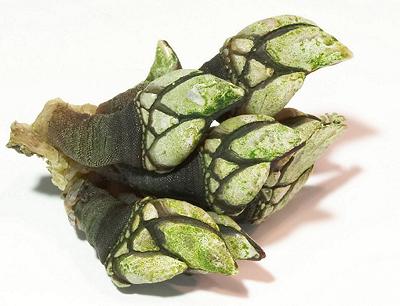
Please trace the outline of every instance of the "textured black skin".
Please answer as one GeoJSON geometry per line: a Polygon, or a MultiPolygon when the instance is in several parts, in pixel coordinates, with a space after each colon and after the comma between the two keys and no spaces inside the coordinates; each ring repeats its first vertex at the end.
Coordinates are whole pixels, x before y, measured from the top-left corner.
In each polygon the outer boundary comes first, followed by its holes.
{"type": "Polygon", "coordinates": [[[97,173],[103,176],[107,179],[127,185],[144,196],[167,197],[171,197],[175,199],[187,201],[202,207],[207,207],[205,196],[205,192],[202,168],[200,156],[197,152],[193,152],[191,156],[181,165],[169,173],[157,173],[131,167],[131,166],[119,164],[108,167],[94,169],[97,173]]]}
{"type": "Polygon", "coordinates": [[[135,108],[134,101],[136,94],[136,89],[134,88],[123,93],[102,105],[99,112],[114,111],[110,113],[102,113],[94,115],[85,114],[76,112],[65,105],[59,105],[52,114],[48,127],[48,142],[72,159],[85,166],[92,167],[98,167],[116,163],[121,161],[135,167],[142,167],[141,155],[142,129],[139,116],[135,108]]]}
{"type": "Polygon", "coordinates": [[[83,230],[89,243],[94,247],[101,262],[104,263],[111,250],[118,240],[124,229],[130,217],[132,206],[124,203],[110,195],[108,192],[95,186],[90,182],[86,180],[81,187],[77,196],[78,200],[74,207],[74,212],[79,224],[80,229],[83,230]]]}
{"type": "Polygon", "coordinates": [[[229,75],[225,67],[224,61],[221,55],[219,53],[215,56],[209,61],[203,64],[199,69],[200,70],[204,72],[209,73],[218,77],[225,80],[230,80],[229,75]]]}
{"type": "Polygon", "coordinates": [[[107,101],[102,103],[98,106],[96,110],[96,114],[108,114],[113,113],[117,111],[121,111],[124,108],[131,102],[133,101],[138,93],[146,87],[147,83],[143,82],[128,90],[124,92],[119,94],[113,98],[107,101]]]}

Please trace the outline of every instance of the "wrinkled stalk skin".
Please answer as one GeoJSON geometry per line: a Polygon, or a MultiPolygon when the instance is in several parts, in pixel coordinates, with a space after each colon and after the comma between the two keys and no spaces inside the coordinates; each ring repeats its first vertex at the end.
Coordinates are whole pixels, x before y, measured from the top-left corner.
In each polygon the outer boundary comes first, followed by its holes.
{"type": "Polygon", "coordinates": [[[236,259],[249,260],[261,260],[265,255],[261,248],[248,236],[241,229],[238,224],[228,217],[207,213],[203,210],[186,202],[164,198],[160,199],[145,198],[128,204],[114,197],[106,191],[96,186],[87,179],[78,179],[66,191],[65,204],[70,220],[81,230],[85,233],[90,244],[94,247],[101,262],[105,265],[108,274],[116,285],[120,287],[130,286],[131,284],[150,283],[163,281],[189,270],[218,273],[229,275],[237,273],[236,259]]]}
{"type": "MultiPolygon", "coordinates": [[[[131,102],[120,111],[109,114],[94,115],[84,114],[75,111],[66,103],[60,104],[53,111],[52,115],[49,120],[48,131],[48,142],[69,157],[80,164],[89,167],[98,167],[105,164],[113,164],[121,162],[137,167],[141,167],[141,148],[140,141],[142,133],[142,129],[139,116],[136,111],[133,103],[131,102]]],[[[118,97],[126,99],[132,98],[130,91],[118,97]]]]}
{"type": "Polygon", "coordinates": [[[310,73],[324,67],[336,64],[351,57],[351,51],[335,38],[318,27],[313,22],[298,16],[284,15],[259,21],[250,25],[231,38],[227,39],[217,55],[203,65],[200,69],[241,86],[247,91],[246,99],[237,110],[236,114],[264,114],[272,116],[281,110],[301,87],[306,76],[310,73]]]}
{"type": "Polygon", "coordinates": [[[205,209],[208,207],[205,196],[205,189],[203,177],[202,157],[195,151],[185,162],[172,171],[167,173],[155,173],[140,169],[136,169],[127,165],[118,164],[110,167],[96,168],[95,172],[110,180],[129,186],[139,193],[144,196],[149,195],[157,197],[172,197],[179,200],[187,201],[205,209]]]}
{"type": "Polygon", "coordinates": [[[104,263],[107,257],[115,243],[119,238],[129,219],[131,212],[131,207],[124,203],[113,197],[107,192],[93,185],[90,182],[78,180],[68,191],[66,197],[66,206],[73,208],[73,219],[69,213],[70,220],[74,220],[78,228],[84,232],[89,243],[94,247],[101,262],[104,263]]]}

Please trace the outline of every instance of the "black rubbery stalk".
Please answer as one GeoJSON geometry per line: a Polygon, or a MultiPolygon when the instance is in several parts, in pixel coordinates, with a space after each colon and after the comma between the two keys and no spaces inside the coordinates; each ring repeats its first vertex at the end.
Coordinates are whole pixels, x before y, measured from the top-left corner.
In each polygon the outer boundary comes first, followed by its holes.
{"type": "Polygon", "coordinates": [[[123,203],[119,200],[113,197],[107,192],[95,186],[90,182],[85,180],[79,188],[77,195],[72,195],[78,199],[74,207],[74,213],[80,229],[84,232],[89,243],[94,247],[101,262],[104,263],[111,250],[118,240],[131,215],[132,206],[123,203]]]}
{"type": "Polygon", "coordinates": [[[218,54],[215,56],[210,60],[202,65],[199,69],[200,70],[206,72],[204,73],[209,73],[214,75],[222,79],[228,80],[230,79],[229,74],[225,66],[224,60],[220,54],[218,54]]]}
{"type": "Polygon", "coordinates": [[[76,112],[66,104],[58,105],[53,112],[49,121],[48,134],[48,142],[75,161],[85,166],[92,167],[96,167],[119,162],[123,162],[131,165],[135,167],[141,167],[141,148],[142,130],[139,117],[135,109],[132,96],[133,92],[128,91],[118,96],[121,101],[126,101],[132,99],[128,104],[119,111],[108,114],[100,114],[92,115],[76,112]]]}
{"type": "Polygon", "coordinates": [[[203,207],[207,207],[205,199],[204,188],[204,183],[201,159],[200,155],[194,152],[186,161],[172,172],[162,174],[134,168],[127,165],[118,164],[113,166],[95,169],[96,172],[110,180],[124,184],[129,186],[138,192],[144,195],[149,195],[157,197],[172,197],[176,199],[190,202],[203,207]]]}

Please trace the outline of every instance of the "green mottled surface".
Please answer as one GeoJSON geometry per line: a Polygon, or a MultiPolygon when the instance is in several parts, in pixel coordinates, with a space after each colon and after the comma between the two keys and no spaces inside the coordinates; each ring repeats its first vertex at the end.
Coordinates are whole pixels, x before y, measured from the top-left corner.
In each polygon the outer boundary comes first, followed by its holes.
{"type": "Polygon", "coordinates": [[[152,116],[153,122],[152,126],[156,132],[157,133],[159,134],[163,132],[169,128],[179,123],[178,119],[172,116],[170,116],[160,111],[156,110],[155,109],[152,116]]]}
{"type": "Polygon", "coordinates": [[[237,267],[223,240],[215,233],[205,228],[188,223],[172,222],[163,222],[158,225],[158,229],[163,233],[164,238],[163,247],[180,258],[187,263],[189,267],[193,269],[220,273],[230,275],[237,273],[237,267]]]}
{"type": "Polygon", "coordinates": [[[258,260],[266,256],[262,250],[240,227],[228,214],[237,220],[258,223],[287,204],[306,182],[316,161],[345,128],[344,118],[336,113],[318,118],[293,110],[281,110],[301,87],[307,74],[324,67],[335,64],[351,57],[351,51],[331,35],[304,18],[286,15],[259,21],[245,28],[237,35],[227,40],[217,55],[198,70],[183,70],[175,53],[166,41],[158,41],[154,62],[145,81],[97,107],[92,105],[74,106],[57,99],[48,103],[33,125],[13,124],[9,146],[27,155],[36,154],[50,161],[51,172],[59,176],[56,181],[65,189],[65,201],[69,219],[83,231],[115,284],[120,287],[136,284],[151,283],[167,280],[188,270],[219,273],[230,275],[237,273],[236,259],[258,260]],[[164,196],[188,197],[199,205],[215,209],[209,213],[187,202],[165,198],[159,199],[147,197],[139,202],[130,187],[143,196],[159,192],[164,196]],[[211,121],[230,117],[236,114],[249,114],[228,119],[209,131],[211,121]],[[146,187],[141,190],[132,183],[134,177],[146,187]],[[60,161],[62,170],[53,171],[60,161]],[[164,174],[148,173],[144,170],[152,170],[164,174]],[[205,143],[195,152],[202,139],[205,143]],[[174,172],[168,173],[181,164],[174,172]]]}
{"type": "Polygon", "coordinates": [[[299,119],[293,123],[293,128],[300,131],[305,136],[309,136],[306,142],[306,145],[296,153],[293,160],[280,180],[280,184],[284,185],[292,182],[307,169],[311,167],[332,142],[345,130],[344,117],[337,115],[330,115],[327,117],[323,117],[321,122],[312,122],[317,120],[302,118],[304,119],[299,119]]]}
{"type": "Polygon", "coordinates": [[[167,73],[181,68],[181,65],[177,56],[175,53],[166,41],[160,40],[157,44],[155,58],[151,68],[149,74],[146,79],[146,81],[150,82],[163,75],[167,73]]]}
{"type": "Polygon", "coordinates": [[[269,170],[269,163],[264,162],[248,167],[241,171],[237,173],[232,177],[227,182],[222,185],[221,190],[218,194],[218,198],[222,199],[226,201],[231,205],[236,206],[248,204],[257,194],[263,185],[268,176],[269,170]]]}
{"type": "Polygon", "coordinates": [[[186,76],[190,74],[195,73],[198,71],[194,69],[177,69],[179,70],[172,71],[163,75],[149,83],[145,89],[144,88],[144,92],[147,92],[158,93],[164,88],[170,84],[176,81],[182,77],[186,76]]]}
{"type": "Polygon", "coordinates": [[[217,224],[219,224],[223,225],[227,227],[230,227],[239,231],[241,231],[241,227],[231,218],[229,216],[218,214],[214,212],[208,211],[210,212],[207,212],[213,219],[217,224]]]}
{"type": "Polygon", "coordinates": [[[305,76],[304,72],[298,72],[280,76],[266,86],[254,91],[249,100],[242,108],[240,112],[244,114],[263,114],[272,116],[279,112],[302,86],[305,76]]]}
{"type": "Polygon", "coordinates": [[[250,87],[253,87],[266,80],[273,75],[274,71],[274,69],[269,67],[267,67],[258,61],[257,60],[251,59],[249,62],[249,66],[248,68],[249,70],[245,77],[250,87]]]}
{"type": "Polygon", "coordinates": [[[162,167],[171,168],[179,164],[194,150],[202,135],[203,128],[205,127],[205,119],[195,119],[183,122],[168,132],[152,144],[148,153],[156,167],[162,167]]]}
{"type": "Polygon", "coordinates": [[[331,143],[340,135],[345,128],[344,117],[336,114],[325,115],[318,119],[318,118],[305,114],[294,109],[285,109],[277,115],[277,119],[284,124],[296,131],[304,144],[305,145],[291,154],[280,160],[275,165],[275,169],[269,176],[259,194],[259,201],[253,215],[249,219],[255,223],[259,223],[270,215],[286,206],[287,204],[305,183],[311,172],[314,164],[331,143]]]}
{"type": "Polygon", "coordinates": [[[135,234],[134,238],[132,241],[132,249],[135,251],[143,252],[152,251],[157,251],[160,249],[157,245],[149,232],[146,228],[142,228],[136,233],[135,234]]]}
{"type": "Polygon", "coordinates": [[[261,248],[248,236],[242,232],[241,228],[233,219],[226,215],[218,214],[214,212],[207,212],[215,221],[220,227],[221,234],[228,248],[234,259],[247,260],[258,260],[264,257],[265,255],[261,248]]]}
{"type": "Polygon", "coordinates": [[[229,217],[217,215],[212,212],[208,213],[200,208],[183,201],[166,198],[155,199],[148,197],[134,203],[132,214],[124,232],[105,263],[107,272],[116,286],[125,287],[130,284],[151,283],[166,280],[185,271],[186,269],[219,273],[230,275],[237,273],[237,266],[234,259],[258,260],[264,256],[263,250],[245,234],[241,230],[238,224],[229,217]],[[258,253],[254,256],[252,248],[258,253]],[[232,235],[232,230],[239,235],[232,235]],[[247,238],[247,243],[242,240],[247,238]],[[221,228],[216,224],[221,224],[221,228]]]}
{"type": "Polygon", "coordinates": [[[228,119],[224,121],[218,126],[214,129],[214,133],[228,134],[249,123],[261,121],[266,122],[273,122],[276,120],[275,119],[269,116],[263,115],[258,115],[254,114],[256,115],[246,115],[236,116],[228,119]]]}
{"type": "Polygon", "coordinates": [[[197,113],[203,116],[208,116],[225,108],[237,101],[243,96],[244,92],[241,88],[214,76],[208,74],[198,76],[186,81],[164,95],[161,101],[161,103],[169,107],[170,109],[179,114],[186,115],[197,113]]]}
{"type": "Polygon", "coordinates": [[[174,258],[161,253],[151,252],[145,253],[135,252],[131,252],[128,254],[122,256],[115,261],[114,268],[115,272],[132,284],[137,284],[161,282],[172,278],[177,275],[182,273],[187,269],[187,265],[183,262],[174,258]]]}
{"type": "Polygon", "coordinates": [[[266,46],[266,50],[275,61],[283,65],[304,69],[309,72],[311,72],[323,67],[335,64],[344,60],[352,56],[351,51],[332,36],[317,27],[299,27],[281,36],[275,38],[269,41],[266,46]]]}
{"type": "Polygon", "coordinates": [[[239,35],[264,35],[268,33],[284,26],[295,24],[314,24],[313,22],[304,18],[299,16],[289,15],[283,15],[258,21],[248,26],[239,32],[239,35]]]}
{"type": "Polygon", "coordinates": [[[223,179],[224,178],[233,171],[239,168],[239,166],[235,163],[227,161],[221,158],[217,158],[215,161],[214,172],[220,179],[223,179]]]}
{"type": "Polygon", "coordinates": [[[251,244],[245,236],[239,233],[230,233],[228,234],[222,233],[223,238],[227,245],[229,250],[234,258],[237,259],[249,259],[258,258],[259,254],[252,244],[251,244]]]}
{"type": "Polygon", "coordinates": [[[151,203],[146,203],[142,209],[142,212],[143,220],[147,221],[158,217],[158,212],[155,206],[151,203]]]}
{"type": "Polygon", "coordinates": [[[282,156],[284,154],[300,144],[301,140],[296,131],[279,123],[273,123],[254,130],[237,139],[233,140],[229,148],[242,158],[249,159],[261,158],[267,161],[271,161],[278,157],[282,156]]]}
{"type": "Polygon", "coordinates": [[[152,202],[155,206],[159,212],[160,216],[165,216],[178,215],[192,218],[200,221],[204,223],[217,230],[218,230],[218,227],[211,216],[207,212],[200,208],[187,202],[173,199],[164,198],[162,199],[153,200],[152,202]]]}

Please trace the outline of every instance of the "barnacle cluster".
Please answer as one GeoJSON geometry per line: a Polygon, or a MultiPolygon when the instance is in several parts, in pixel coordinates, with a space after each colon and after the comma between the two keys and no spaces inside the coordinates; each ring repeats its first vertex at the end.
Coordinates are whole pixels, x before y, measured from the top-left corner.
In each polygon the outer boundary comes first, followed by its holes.
{"type": "Polygon", "coordinates": [[[345,128],[344,116],[329,114],[318,117],[285,107],[293,95],[299,90],[308,74],[320,68],[338,63],[351,57],[351,52],[342,44],[309,20],[295,16],[279,16],[254,23],[226,41],[217,55],[197,69],[182,69],[179,59],[167,42],[158,41],[154,62],[146,79],[136,86],[97,106],[87,104],[79,106],[55,99],[48,102],[33,124],[12,123],[9,147],[29,156],[34,154],[46,159],[54,184],[62,191],[69,220],[75,226],[83,231],[115,285],[123,287],[135,284],[160,282],[189,271],[213,272],[231,275],[237,272],[236,260],[260,260],[265,256],[263,251],[241,228],[237,222],[260,223],[277,210],[283,208],[305,183],[317,159],[345,128]]]}

